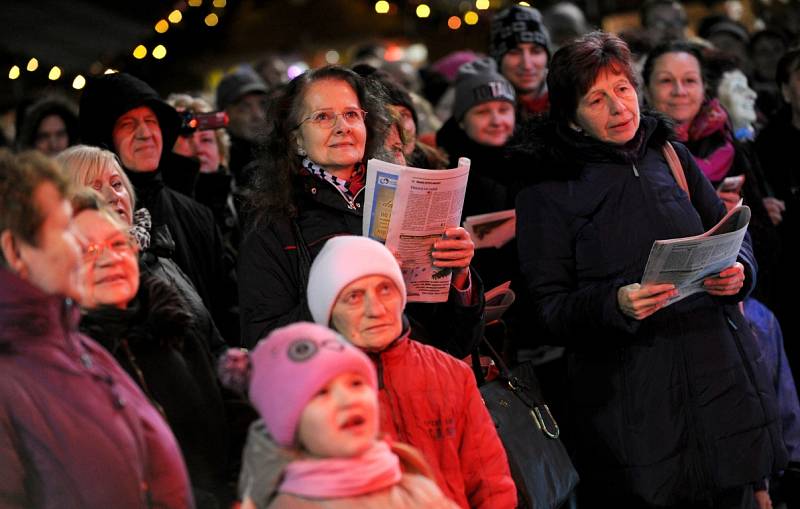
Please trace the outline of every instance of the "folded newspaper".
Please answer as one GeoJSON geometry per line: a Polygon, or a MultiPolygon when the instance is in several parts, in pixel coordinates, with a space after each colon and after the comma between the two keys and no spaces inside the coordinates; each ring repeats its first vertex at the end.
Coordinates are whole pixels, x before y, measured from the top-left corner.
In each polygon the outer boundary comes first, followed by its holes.
{"type": "Polygon", "coordinates": [[[470,234],[477,249],[491,247],[498,248],[502,247],[515,237],[515,229],[516,215],[514,209],[510,209],[501,211],[466,217],[463,226],[470,234]]]}
{"type": "Polygon", "coordinates": [[[402,166],[374,159],[368,160],[363,221],[363,234],[384,243],[398,258],[407,288],[408,302],[445,302],[448,298],[451,279],[451,270],[434,267],[431,254],[434,242],[443,237],[446,228],[457,227],[460,221],[470,164],[470,159],[460,157],[457,168],[442,170],[431,170],[402,166]]]}
{"type": "Polygon", "coordinates": [[[678,291],[678,295],[667,302],[671,304],[701,291],[705,291],[703,280],[709,276],[714,275],[731,266],[736,262],[751,216],[749,207],[741,205],[741,200],[739,205],[731,210],[711,229],[700,235],[682,238],[654,241],[642,279],[642,284],[673,283],[678,291]]]}

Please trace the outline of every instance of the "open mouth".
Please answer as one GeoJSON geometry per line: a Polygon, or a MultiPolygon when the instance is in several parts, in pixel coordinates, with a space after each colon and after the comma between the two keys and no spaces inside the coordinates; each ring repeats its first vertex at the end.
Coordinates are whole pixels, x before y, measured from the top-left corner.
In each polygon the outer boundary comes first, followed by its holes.
{"type": "Polygon", "coordinates": [[[350,430],[362,426],[366,423],[366,419],[361,415],[352,415],[339,427],[343,430],[350,430]]]}

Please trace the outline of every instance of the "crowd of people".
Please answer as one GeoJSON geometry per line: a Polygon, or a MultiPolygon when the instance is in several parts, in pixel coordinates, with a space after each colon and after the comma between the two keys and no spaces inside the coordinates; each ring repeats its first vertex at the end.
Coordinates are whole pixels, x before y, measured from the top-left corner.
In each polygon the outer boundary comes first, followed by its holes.
{"type": "Polygon", "coordinates": [[[164,99],[141,78],[122,72],[90,77],[77,106],[60,97],[41,97],[20,111],[15,148],[0,153],[0,507],[312,508],[317,507],[510,509],[525,506],[520,484],[478,386],[493,374],[479,365],[485,338],[512,365],[534,365],[580,479],[569,507],[751,508],[800,507],[800,408],[794,373],[800,373],[800,317],[791,304],[800,277],[794,267],[800,206],[800,178],[791,149],[800,131],[800,35],[774,25],[753,33],[730,11],[708,17],[690,34],[685,6],[675,0],[646,0],[640,9],[641,27],[616,34],[592,29],[577,6],[563,1],[544,11],[516,4],[494,13],[486,52],[459,51],[413,73],[366,50],[349,66],[327,65],[284,80],[268,65],[243,64],[224,76],[212,96],[175,91],[164,99]],[[462,156],[471,159],[462,217],[515,210],[516,236],[499,248],[477,248],[467,228],[448,224],[430,251],[431,264],[453,275],[445,303],[409,303],[402,267],[386,245],[362,235],[367,160],[374,159],[431,170],[454,167],[462,156]],[[675,283],[641,283],[653,241],[701,235],[743,202],[752,215],[735,262],[702,279],[702,290],[686,297],[675,283]],[[501,319],[487,324],[485,292],[508,281],[516,299],[501,319]]]}

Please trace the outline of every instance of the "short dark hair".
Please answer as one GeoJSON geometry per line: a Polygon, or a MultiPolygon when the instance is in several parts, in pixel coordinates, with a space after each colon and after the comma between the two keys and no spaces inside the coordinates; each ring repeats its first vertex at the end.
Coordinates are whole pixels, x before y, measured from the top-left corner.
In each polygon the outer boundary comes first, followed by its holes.
{"type": "MultiPolygon", "coordinates": [[[[42,184],[48,182],[54,185],[63,198],[69,195],[69,185],[55,162],[37,151],[25,151],[15,156],[3,148],[0,152],[0,232],[8,230],[17,238],[32,246],[38,246],[38,234],[44,219],[34,198],[36,189],[42,184]]],[[[0,260],[5,266],[7,262],[0,252],[0,260]]]]}
{"type": "Polygon", "coordinates": [[[706,71],[705,58],[701,49],[697,44],[683,41],[670,41],[658,45],[649,52],[642,71],[643,86],[647,87],[653,71],[655,61],[664,54],[671,53],[686,53],[695,57],[698,61],[704,83],[708,82],[706,71]]]}
{"type": "Polygon", "coordinates": [[[779,87],[789,82],[792,73],[800,67],[800,47],[795,47],[784,54],[778,62],[776,72],[776,82],[779,87]]]}
{"type": "Polygon", "coordinates": [[[547,82],[549,93],[551,118],[561,124],[566,124],[573,120],[580,100],[589,90],[602,70],[609,69],[625,75],[635,88],[638,82],[631,60],[630,50],[625,42],[615,35],[600,31],[595,31],[581,37],[561,48],[555,53],[549,67],[547,82]]]}

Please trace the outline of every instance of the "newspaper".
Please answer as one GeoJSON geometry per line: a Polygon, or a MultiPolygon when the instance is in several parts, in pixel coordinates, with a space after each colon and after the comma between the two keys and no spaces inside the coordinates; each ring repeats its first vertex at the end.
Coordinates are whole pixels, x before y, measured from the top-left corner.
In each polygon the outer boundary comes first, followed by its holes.
{"type": "Polygon", "coordinates": [[[475,245],[476,249],[492,247],[495,248],[500,248],[506,244],[515,237],[516,216],[514,208],[480,215],[468,216],[465,220],[463,226],[469,233],[475,245]]]}
{"type": "Polygon", "coordinates": [[[673,283],[678,291],[678,295],[670,299],[667,305],[704,290],[703,281],[708,276],[717,274],[735,263],[750,220],[751,212],[748,206],[742,206],[740,201],[739,205],[728,212],[724,218],[708,231],[700,235],[691,237],[655,241],[651,249],[641,284],[673,283]]]}
{"type": "Polygon", "coordinates": [[[374,159],[368,160],[363,221],[363,234],[383,242],[398,258],[407,288],[408,302],[445,302],[448,298],[452,270],[434,267],[431,254],[433,243],[442,237],[447,228],[458,226],[462,211],[470,164],[469,158],[460,158],[457,167],[449,170],[428,170],[398,165],[374,159]]]}

